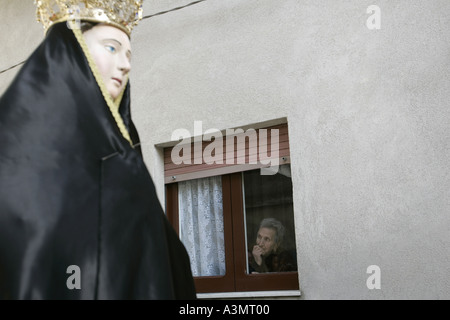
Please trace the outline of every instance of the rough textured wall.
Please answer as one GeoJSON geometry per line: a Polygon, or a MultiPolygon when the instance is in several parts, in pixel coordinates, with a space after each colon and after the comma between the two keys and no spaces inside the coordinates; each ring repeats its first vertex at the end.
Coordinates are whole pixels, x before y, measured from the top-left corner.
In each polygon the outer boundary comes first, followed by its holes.
{"type": "Polygon", "coordinates": [[[37,22],[35,14],[36,10],[32,0],[0,0],[0,40],[1,44],[0,63],[0,91],[0,95],[4,92],[16,74],[20,67],[16,67],[5,72],[1,72],[26,60],[29,56],[36,48],[43,39],[43,28],[37,22]]]}
{"type": "MultiPolygon", "coordinates": [[[[197,5],[142,21],[133,36],[133,59],[132,84],[134,117],[143,141],[145,157],[163,202],[163,181],[161,152],[155,145],[170,141],[172,132],[180,127],[193,131],[194,120],[202,120],[204,129],[237,127],[284,117],[289,120],[300,281],[303,299],[421,299],[450,298],[450,236],[448,230],[450,224],[449,125],[450,77],[450,4],[449,0],[347,1],[319,0],[209,0],[197,5]],[[368,30],[366,8],[373,3],[381,8],[381,30],[368,30]],[[381,267],[381,290],[368,290],[366,269],[370,264],[381,267]]],[[[2,25],[1,40],[6,44],[0,56],[0,71],[25,59],[42,39],[42,30],[35,22],[32,1],[0,0],[2,25]]],[[[185,5],[191,1],[145,1],[146,15],[185,5]]],[[[17,69],[0,74],[0,93],[4,90],[17,69]]]]}
{"type": "MultiPolygon", "coordinates": [[[[145,20],[134,35],[135,64],[133,83],[136,120],[146,145],[145,151],[156,181],[162,186],[161,161],[153,145],[169,141],[173,130],[184,127],[192,132],[195,119],[203,121],[204,129],[235,127],[283,117],[289,118],[301,289],[304,299],[329,299],[450,298],[450,237],[447,230],[450,224],[449,128],[450,72],[450,2],[443,0],[420,1],[242,0],[216,1],[211,0],[185,9],[145,20]],[[381,290],[368,290],[366,268],[377,264],[381,269],[381,290]],[[381,30],[369,30],[365,24],[370,15],[365,11],[373,3],[381,8],[381,30]]],[[[164,1],[158,1],[156,10],[147,5],[147,13],[166,10],[190,1],[173,1],[165,7],[164,1]]]]}

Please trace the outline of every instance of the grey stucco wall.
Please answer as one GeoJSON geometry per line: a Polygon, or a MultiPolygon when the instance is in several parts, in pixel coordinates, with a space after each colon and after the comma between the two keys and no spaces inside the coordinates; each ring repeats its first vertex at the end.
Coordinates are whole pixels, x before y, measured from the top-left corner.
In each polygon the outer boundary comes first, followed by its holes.
{"type": "Polygon", "coordinates": [[[148,143],[146,153],[152,168],[161,173],[161,162],[152,145],[170,140],[171,132],[177,128],[193,130],[194,120],[202,120],[205,128],[226,128],[250,124],[286,116],[289,121],[301,287],[304,299],[371,299],[450,298],[449,236],[447,230],[450,224],[449,178],[449,71],[450,1],[369,1],[231,0],[211,1],[144,21],[134,34],[137,67],[133,76],[135,112],[143,140],[148,143]],[[368,290],[366,268],[374,264],[380,266],[382,275],[382,290],[368,290]],[[366,26],[367,6],[377,4],[381,10],[381,30],[369,30],[366,26]]]}
{"type": "MultiPolygon", "coordinates": [[[[450,299],[450,200],[449,149],[450,97],[450,4],[449,0],[347,1],[319,0],[209,0],[194,6],[142,21],[133,34],[133,69],[132,73],[133,115],[144,145],[144,154],[162,201],[164,193],[161,151],[155,145],[170,141],[172,132],[179,128],[193,129],[194,121],[202,120],[204,129],[238,127],[284,117],[288,118],[291,149],[300,283],[303,299],[450,299]],[[381,7],[381,30],[368,30],[366,8],[373,3],[381,7]],[[370,264],[381,267],[381,290],[368,290],[366,269],[370,264]]],[[[8,45],[0,57],[0,71],[26,58],[42,39],[42,30],[35,22],[32,2],[1,0],[2,39],[8,45]],[[10,18],[18,10],[21,21],[10,18]]],[[[145,1],[146,15],[186,4],[191,1],[159,1],[145,1]]],[[[11,80],[14,70],[0,75],[0,92],[11,80]]]]}
{"type": "MultiPolygon", "coordinates": [[[[32,0],[0,0],[0,17],[1,21],[0,36],[0,40],[2,44],[0,58],[0,72],[10,68],[26,60],[43,39],[43,29],[41,25],[37,23],[36,15],[36,11],[32,0]]],[[[16,67],[0,74],[0,95],[4,92],[16,74],[20,67],[16,67]]]]}

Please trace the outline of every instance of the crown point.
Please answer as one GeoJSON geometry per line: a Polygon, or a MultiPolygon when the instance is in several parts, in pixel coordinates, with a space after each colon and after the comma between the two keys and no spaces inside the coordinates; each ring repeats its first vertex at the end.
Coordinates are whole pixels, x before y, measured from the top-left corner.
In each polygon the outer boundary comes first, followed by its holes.
{"type": "Polygon", "coordinates": [[[37,7],[37,21],[43,24],[46,32],[53,24],[70,20],[81,20],[96,21],[113,25],[120,28],[130,36],[132,30],[143,17],[143,11],[142,6],[143,0],[111,0],[107,1],[101,0],[35,0],[34,2],[37,7]]]}

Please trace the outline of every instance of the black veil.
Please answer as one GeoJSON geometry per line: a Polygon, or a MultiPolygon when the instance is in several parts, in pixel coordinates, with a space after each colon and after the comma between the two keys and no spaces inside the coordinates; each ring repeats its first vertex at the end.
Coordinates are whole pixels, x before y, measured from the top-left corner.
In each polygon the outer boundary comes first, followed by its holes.
{"type": "Polygon", "coordinates": [[[85,55],[73,32],[63,22],[53,26],[45,39],[28,60],[0,100],[0,299],[195,299],[195,291],[187,253],[165,216],[157,197],[153,183],[138,148],[131,147],[139,144],[139,138],[130,116],[130,85],[124,92],[119,111],[131,137],[132,144],[122,136],[95,79],[85,55]],[[68,266],[79,266],[81,273],[81,289],[68,289],[68,266]]]}

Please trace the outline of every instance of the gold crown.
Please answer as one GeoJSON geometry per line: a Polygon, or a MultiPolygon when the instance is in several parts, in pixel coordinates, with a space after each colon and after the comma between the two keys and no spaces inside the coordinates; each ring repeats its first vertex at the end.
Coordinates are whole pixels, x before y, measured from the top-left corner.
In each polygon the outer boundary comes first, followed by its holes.
{"type": "Polygon", "coordinates": [[[34,0],[37,7],[37,14],[38,22],[42,23],[46,33],[52,25],[58,23],[71,20],[78,21],[82,20],[87,21],[110,24],[121,29],[130,36],[133,28],[143,17],[142,0],[34,0]]]}

